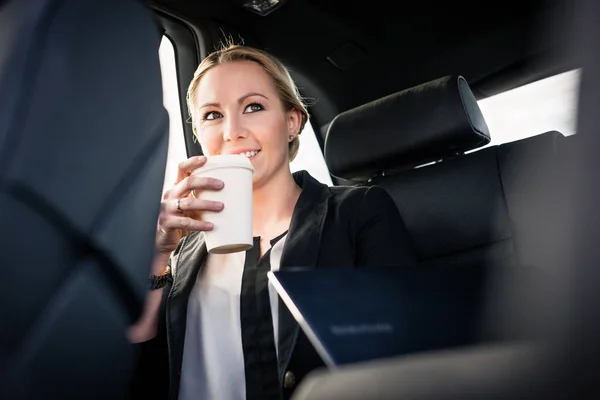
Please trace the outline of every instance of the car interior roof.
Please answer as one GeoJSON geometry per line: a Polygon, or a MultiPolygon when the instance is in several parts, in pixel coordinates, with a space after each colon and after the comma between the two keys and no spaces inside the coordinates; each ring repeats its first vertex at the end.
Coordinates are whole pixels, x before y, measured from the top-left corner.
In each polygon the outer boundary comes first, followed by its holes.
{"type": "Polygon", "coordinates": [[[384,96],[449,74],[460,74],[466,78],[477,98],[483,98],[577,67],[564,44],[568,43],[573,5],[567,1],[534,0],[474,3],[459,0],[449,3],[413,2],[401,5],[396,2],[369,3],[357,0],[287,0],[281,7],[264,17],[251,13],[240,6],[241,0],[210,1],[206,0],[158,0],[153,5],[194,24],[211,24],[218,31],[230,33],[232,40],[265,49],[279,58],[289,67],[304,96],[308,97],[313,116],[321,127],[325,127],[339,113],[384,96]]]}

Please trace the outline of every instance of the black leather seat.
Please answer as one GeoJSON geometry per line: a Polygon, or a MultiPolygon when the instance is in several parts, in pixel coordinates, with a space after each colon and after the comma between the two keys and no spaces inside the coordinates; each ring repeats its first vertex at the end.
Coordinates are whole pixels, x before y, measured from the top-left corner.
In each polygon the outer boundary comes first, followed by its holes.
{"type": "Polygon", "coordinates": [[[126,329],[139,315],[146,290],[146,280],[153,255],[154,239],[167,153],[168,117],[163,105],[158,48],[160,39],[151,10],[138,0],[59,0],[29,1],[16,0],[5,2],[0,10],[0,203],[2,289],[0,293],[0,396],[4,399],[121,399],[128,386],[135,352],[125,337],[126,329]]]}
{"type": "Polygon", "coordinates": [[[557,186],[553,179],[562,142],[566,140],[561,133],[551,132],[516,142],[488,148],[468,154],[462,154],[489,143],[489,131],[475,99],[464,78],[457,76],[444,78],[406,90],[341,114],[330,125],[325,148],[326,162],[332,174],[343,179],[366,184],[377,184],[387,189],[396,202],[405,222],[420,262],[424,265],[516,265],[543,266],[549,237],[547,233],[558,228],[553,225],[553,216],[558,211],[549,206],[548,196],[553,196],[557,186]],[[413,167],[432,162],[436,163],[417,168],[413,167]]]}

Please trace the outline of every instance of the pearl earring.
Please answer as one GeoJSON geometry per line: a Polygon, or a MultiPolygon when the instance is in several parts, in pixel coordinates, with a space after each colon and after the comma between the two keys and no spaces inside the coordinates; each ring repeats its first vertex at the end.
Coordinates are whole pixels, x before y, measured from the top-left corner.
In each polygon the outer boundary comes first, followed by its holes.
{"type": "Polygon", "coordinates": [[[289,138],[289,142],[292,142],[294,140],[294,136],[292,135],[290,135],[289,138]]]}

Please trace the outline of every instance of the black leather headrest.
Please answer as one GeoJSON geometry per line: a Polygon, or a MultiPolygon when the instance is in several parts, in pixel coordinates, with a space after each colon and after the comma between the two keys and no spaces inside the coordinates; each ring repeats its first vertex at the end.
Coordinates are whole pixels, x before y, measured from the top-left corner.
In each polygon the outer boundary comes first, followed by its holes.
{"type": "Polygon", "coordinates": [[[476,100],[465,79],[461,76],[449,76],[408,89],[366,104],[338,115],[330,124],[325,144],[325,159],[331,174],[339,178],[351,180],[371,178],[387,171],[407,169],[430,162],[439,160],[489,144],[490,138],[488,128],[476,100]]]}

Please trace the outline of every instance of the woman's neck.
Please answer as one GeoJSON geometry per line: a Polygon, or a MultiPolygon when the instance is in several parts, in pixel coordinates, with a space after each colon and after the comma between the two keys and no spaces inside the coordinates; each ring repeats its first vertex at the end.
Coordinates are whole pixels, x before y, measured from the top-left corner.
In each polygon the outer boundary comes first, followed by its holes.
{"type": "Polygon", "coordinates": [[[291,173],[286,171],[273,177],[267,184],[253,190],[253,230],[255,236],[273,234],[272,230],[282,230],[282,232],[288,227],[293,213],[294,208],[301,192],[301,188],[297,185],[291,173]]]}

